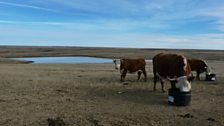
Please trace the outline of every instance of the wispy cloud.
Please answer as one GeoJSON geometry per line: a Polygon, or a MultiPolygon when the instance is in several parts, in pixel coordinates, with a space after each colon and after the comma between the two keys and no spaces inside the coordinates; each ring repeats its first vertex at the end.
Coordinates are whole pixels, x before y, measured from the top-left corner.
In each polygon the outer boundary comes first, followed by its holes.
{"type": "Polygon", "coordinates": [[[36,6],[23,4],[14,3],[6,2],[1,2],[0,0],[0,4],[10,6],[20,7],[24,8],[28,8],[38,10],[52,12],[60,12],[58,10],[46,8],[36,6]]]}
{"type": "Polygon", "coordinates": [[[61,46],[65,45],[70,46],[84,46],[117,47],[131,47],[136,48],[134,47],[143,48],[174,48],[197,49],[219,49],[223,50],[224,45],[223,40],[224,42],[224,34],[210,34],[188,35],[179,35],[157,34],[152,34],[130,33],[126,33],[120,34],[118,33],[100,34],[97,32],[87,33],[89,32],[80,32],[76,30],[71,29],[67,30],[57,30],[44,28],[40,29],[28,28],[21,28],[21,26],[16,27],[12,26],[10,27],[1,27],[0,34],[0,44],[6,45],[7,44],[22,45],[26,44],[27,45],[54,45],[61,46]]]}
{"type": "Polygon", "coordinates": [[[4,20],[0,20],[0,23],[3,24],[11,24],[18,25],[16,24],[30,25],[56,25],[54,26],[61,25],[67,25],[70,23],[56,22],[40,22],[26,21],[18,21],[4,20]]]}
{"type": "Polygon", "coordinates": [[[150,22],[146,21],[126,20],[109,20],[111,21],[105,20],[95,20],[87,21],[79,22],[81,21],[73,22],[58,22],[50,21],[44,22],[24,21],[18,21],[4,20],[0,20],[0,24],[7,24],[16,25],[39,27],[38,26],[44,27],[49,26],[60,27],[58,26],[68,29],[77,30],[88,33],[91,32],[96,32],[100,34],[103,33],[108,33],[121,32],[125,33],[130,32],[146,32],[148,29],[148,32],[153,31],[153,29],[165,29],[171,27],[167,24],[162,23],[164,22],[150,22]],[[144,30],[141,29],[144,28],[144,30]]]}
{"type": "Polygon", "coordinates": [[[105,46],[128,47],[139,47],[156,48],[204,48],[219,49],[224,47],[224,6],[224,2],[221,0],[216,0],[219,2],[213,2],[214,0],[139,0],[138,1],[134,0],[24,0],[19,3],[12,0],[8,0],[12,2],[0,2],[0,4],[3,9],[0,13],[0,44],[14,43],[46,45],[45,43],[49,45],[66,45],[89,46],[105,46]]]}
{"type": "Polygon", "coordinates": [[[223,32],[224,32],[224,5],[218,7],[208,10],[207,10],[201,13],[201,15],[211,17],[214,19],[212,20],[216,20],[212,23],[216,26],[215,28],[223,32]]]}

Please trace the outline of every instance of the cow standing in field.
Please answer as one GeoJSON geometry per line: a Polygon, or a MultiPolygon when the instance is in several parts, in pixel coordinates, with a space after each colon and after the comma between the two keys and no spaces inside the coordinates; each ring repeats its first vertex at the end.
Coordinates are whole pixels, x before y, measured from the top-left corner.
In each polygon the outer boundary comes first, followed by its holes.
{"type": "Polygon", "coordinates": [[[188,63],[186,58],[184,56],[175,54],[168,54],[160,53],[153,57],[153,67],[154,81],[154,85],[153,89],[155,92],[156,88],[156,83],[158,79],[160,80],[161,84],[162,91],[165,92],[164,87],[164,80],[167,79],[169,80],[171,84],[171,88],[179,88],[181,92],[186,92],[191,90],[191,85],[189,81],[188,82],[188,78],[192,76],[190,67],[188,63]]]}
{"type": "Polygon", "coordinates": [[[126,74],[129,73],[133,73],[137,72],[138,74],[138,80],[139,80],[142,73],[143,73],[145,77],[145,81],[147,80],[145,67],[146,63],[144,59],[138,58],[140,59],[114,59],[113,61],[115,65],[115,69],[119,69],[121,74],[121,78],[120,80],[122,83],[125,79],[126,74]]]}
{"type": "Polygon", "coordinates": [[[205,61],[201,59],[188,59],[188,64],[189,62],[192,71],[196,71],[196,79],[199,80],[200,80],[200,75],[201,73],[206,72],[206,74],[209,74],[211,71],[209,67],[205,61]]]}

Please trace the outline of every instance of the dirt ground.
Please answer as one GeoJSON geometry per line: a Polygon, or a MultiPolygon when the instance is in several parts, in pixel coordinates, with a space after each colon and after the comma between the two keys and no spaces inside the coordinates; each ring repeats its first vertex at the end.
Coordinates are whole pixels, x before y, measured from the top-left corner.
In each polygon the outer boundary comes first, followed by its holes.
{"type": "Polygon", "coordinates": [[[158,126],[187,126],[191,125],[196,126],[219,126],[224,125],[224,50],[178,50],[156,49],[135,49],[113,48],[94,48],[72,47],[36,47],[0,46],[0,126],[58,126],[62,125],[69,126],[158,126]],[[144,79],[137,81],[137,75],[133,74],[128,74],[126,78],[127,86],[120,82],[120,76],[118,71],[114,69],[113,63],[85,64],[27,64],[27,61],[18,61],[7,58],[46,56],[87,56],[115,58],[128,57],[142,57],[150,60],[154,55],[161,52],[184,54],[188,58],[204,58],[212,68],[213,72],[217,74],[217,80],[211,82],[203,81],[205,75],[202,73],[202,81],[194,81],[192,84],[192,97],[190,106],[184,106],[180,107],[169,105],[167,101],[168,93],[170,86],[169,82],[166,82],[166,93],[162,93],[160,84],[157,84],[157,92],[152,91],[153,84],[152,77],[152,64],[147,62],[147,67],[148,81],[144,83],[144,79]]]}
{"type": "MultiPolygon", "coordinates": [[[[200,81],[194,81],[192,84],[192,96],[191,105],[179,107],[169,105],[167,101],[168,93],[162,93],[160,89],[160,84],[157,84],[157,92],[152,91],[153,84],[152,77],[152,63],[147,63],[148,82],[144,82],[143,76],[138,83],[136,74],[128,74],[126,78],[128,85],[124,85],[119,81],[120,77],[119,72],[115,70],[113,63],[95,64],[1,64],[0,67],[0,126],[47,126],[50,120],[61,120],[57,122],[67,126],[127,126],[203,126],[219,126],[224,125],[224,61],[208,61],[209,64],[217,75],[217,80],[212,82],[200,81]]],[[[170,88],[170,84],[166,82],[166,89],[170,88]]],[[[204,73],[201,78],[204,79],[204,73]]]]}

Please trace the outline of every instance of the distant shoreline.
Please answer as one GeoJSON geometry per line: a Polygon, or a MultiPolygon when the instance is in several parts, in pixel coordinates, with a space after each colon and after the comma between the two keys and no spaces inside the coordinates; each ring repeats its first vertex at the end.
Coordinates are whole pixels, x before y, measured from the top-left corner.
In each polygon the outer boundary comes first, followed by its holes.
{"type": "Polygon", "coordinates": [[[152,50],[187,50],[191,51],[189,50],[206,51],[224,51],[224,49],[196,49],[180,48],[176,49],[172,48],[140,48],[124,47],[101,47],[85,46],[37,46],[21,45],[0,45],[0,48],[91,48],[106,49],[138,49],[145,50],[143,49],[152,50]]]}
{"type": "Polygon", "coordinates": [[[198,58],[208,60],[224,61],[224,50],[210,50],[182,49],[166,49],[144,48],[124,48],[102,47],[86,47],[66,46],[0,46],[0,58],[4,58],[3,62],[6,58],[13,58],[34,57],[62,57],[83,56],[91,57],[108,58],[139,58],[152,59],[152,57],[159,53],[174,53],[183,55],[187,57],[188,58],[198,58]]]}

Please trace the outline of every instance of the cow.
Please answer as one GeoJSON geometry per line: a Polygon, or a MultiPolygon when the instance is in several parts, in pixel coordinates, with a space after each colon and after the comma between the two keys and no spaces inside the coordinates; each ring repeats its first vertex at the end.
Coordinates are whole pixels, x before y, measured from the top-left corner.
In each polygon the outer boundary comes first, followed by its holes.
{"type": "Polygon", "coordinates": [[[146,63],[144,59],[141,58],[137,59],[126,59],[122,58],[124,59],[114,59],[113,61],[115,65],[115,69],[119,69],[121,74],[121,78],[120,81],[123,82],[125,81],[125,77],[127,73],[133,73],[137,72],[138,74],[138,79],[136,80],[139,80],[142,73],[144,74],[145,80],[146,82],[147,80],[147,76],[146,78],[147,74],[145,68],[146,63]]]}
{"type": "Polygon", "coordinates": [[[210,74],[211,71],[210,68],[204,60],[200,59],[188,59],[188,64],[189,62],[192,71],[196,71],[196,79],[199,80],[200,80],[200,75],[201,73],[206,72],[206,74],[210,74]]]}
{"type": "Polygon", "coordinates": [[[188,79],[191,79],[192,76],[191,69],[188,63],[186,58],[184,56],[176,54],[172,54],[160,53],[153,57],[153,67],[154,81],[154,85],[153,89],[155,92],[156,88],[156,84],[158,79],[160,80],[161,86],[162,91],[165,92],[164,87],[164,80],[167,79],[169,80],[171,84],[171,88],[179,88],[181,92],[187,92],[191,90],[191,85],[188,79]]]}

